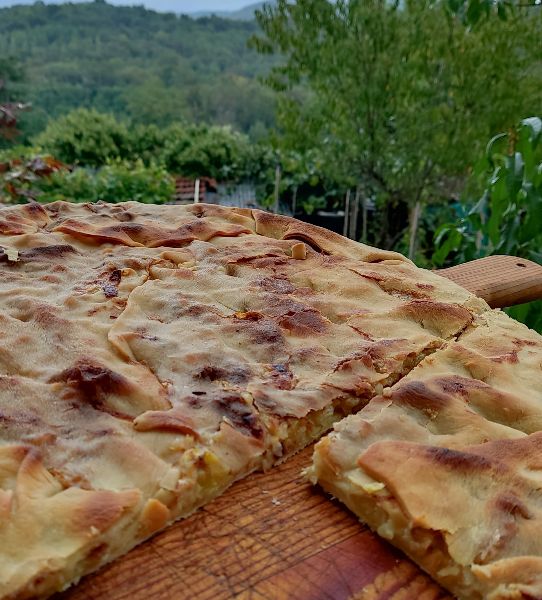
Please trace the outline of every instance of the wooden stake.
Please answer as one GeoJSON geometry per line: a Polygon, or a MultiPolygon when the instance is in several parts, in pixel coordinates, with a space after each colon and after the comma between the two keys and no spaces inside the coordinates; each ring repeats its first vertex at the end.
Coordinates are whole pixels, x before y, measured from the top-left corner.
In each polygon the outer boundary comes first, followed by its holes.
{"type": "Polygon", "coordinates": [[[421,209],[421,205],[420,201],[417,201],[414,206],[413,210],[411,214],[411,224],[409,245],[409,249],[408,258],[413,260],[415,255],[416,249],[416,242],[418,227],[419,220],[421,209]]]}
{"type": "Polygon", "coordinates": [[[277,214],[279,213],[279,194],[281,175],[281,170],[278,164],[275,171],[275,178],[274,201],[274,213],[277,214]]]}
{"type": "Polygon", "coordinates": [[[348,226],[350,214],[350,189],[348,189],[346,195],[345,202],[344,219],[343,232],[343,236],[347,237],[348,233],[348,226]]]}
{"type": "Polygon", "coordinates": [[[297,195],[298,189],[297,184],[294,188],[293,194],[292,205],[292,216],[295,217],[297,201],[297,195]]]}
{"type": "Polygon", "coordinates": [[[199,203],[200,201],[199,195],[200,189],[200,180],[198,177],[195,181],[194,192],[194,203],[199,203]]]}
{"type": "Polygon", "coordinates": [[[363,243],[367,243],[368,212],[367,205],[367,198],[365,192],[362,196],[362,233],[361,240],[363,243]]]}
{"type": "Polygon", "coordinates": [[[359,183],[356,187],[356,190],[354,202],[351,212],[351,218],[349,226],[349,235],[350,239],[356,240],[357,236],[358,223],[359,207],[359,203],[361,191],[359,183]]]}

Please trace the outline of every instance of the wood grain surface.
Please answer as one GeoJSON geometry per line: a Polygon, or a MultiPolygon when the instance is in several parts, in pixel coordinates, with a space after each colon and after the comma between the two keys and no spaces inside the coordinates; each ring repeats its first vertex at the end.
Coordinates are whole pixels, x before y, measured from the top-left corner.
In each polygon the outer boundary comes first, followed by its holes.
{"type": "MultiPolygon", "coordinates": [[[[230,490],[186,520],[179,522],[97,573],[83,579],[77,587],[56,596],[56,600],[183,600],[217,600],[234,598],[246,600],[451,600],[448,595],[399,552],[372,533],[341,505],[305,481],[300,472],[310,463],[312,448],[308,449],[267,473],[256,474],[234,485],[230,490]]],[[[542,266],[512,257],[492,257],[439,272],[483,297],[494,306],[518,303],[542,297],[542,266]]]]}
{"type": "Polygon", "coordinates": [[[506,255],[498,255],[480,259],[439,271],[437,273],[451,279],[473,293],[485,299],[491,307],[496,308],[511,306],[542,298],[542,266],[528,260],[506,255]]]}

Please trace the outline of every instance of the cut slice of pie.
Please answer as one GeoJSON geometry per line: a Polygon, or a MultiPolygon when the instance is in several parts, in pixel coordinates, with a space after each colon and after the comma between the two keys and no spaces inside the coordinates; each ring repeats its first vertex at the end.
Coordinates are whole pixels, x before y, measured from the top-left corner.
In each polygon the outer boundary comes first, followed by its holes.
{"type": "Polygon", "coordinates": [[[259,212],[202,205],[158,207],[131,203],[113,206],[57,203],[45,206],[29,205],[0,210],[0,349],[0,596],[4,598],[44,597],[113,559],[177,518],[186,516],[253,470],[268,468],[317,438],[337,420],[366,404],[372,397],[404,376],[420,361],[460,333],[488,309],[487,305],[453,283],[416,267],[401,256],[364,246],[295,220],[259,212]]]}
{"type": "Polygon", "coordinates": [[[336,425],[335,431],[316,445],[310,477],[343,502],[380,535],[404,551],[441,584],[462,599],[495,599],[537,598],[542,596],[542,355],[542,337],[497,311],[476,318],[476,326],[420,363],[408,376],[373,400],[360,412],[336,425]]]}

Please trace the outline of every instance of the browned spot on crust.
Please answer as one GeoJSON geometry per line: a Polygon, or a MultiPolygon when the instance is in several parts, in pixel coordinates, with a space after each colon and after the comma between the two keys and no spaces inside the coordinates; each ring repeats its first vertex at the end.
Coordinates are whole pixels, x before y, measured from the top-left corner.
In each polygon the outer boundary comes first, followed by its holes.
{"type": "Polygon", "coordinates": [[[456,472],[463,471],[480,471],[492,469],[494,466],[490,460],[480,455],[471,453],[454,450],[443,447],[430,447],[423,447],[423,453],[428,457],[431,462],[451,468],[456,472]]]}
{"type": "Polygon", "coordinates": [[[122,272],[120,269],[114,269],[110,275],[107,282],[102,283],[102,288],[106,297],[110,298],[118,296],[118,286],[121,282],[122,272]]]}
{"type": "Polygon", "coordinates": [[[267,256],[253,257],[249,257],[245,259],[240,259],[234,262],[237,264],[250,264],[253,268],[262,269],[266,269],[271,268],[280,267],[288,263],[289,260],[288,257],[271,254],[267,256]]]}
{"type": "Polygon", "coordinates": [[[257,284],[266,291],[279,294],[289,294],[293,293],[296,289],[286,277],[282,276],[283,277],[269,277],[259,280],[257,284]]]}
{"type": "Polygon", "coordinates": [[[368,272],[362,273],[355,271],[355,273],[366,279],[367,279],[378,282],[385,281],[385,277],[383,275],[373,272],[368,272]]]}
{"type": "Polygon", "coordinates": [[[290,234],[286,234],[282,239],[289,240],[298,240],[306,244],[313,250],[321,254],[327,255],[331,252],[326,251],[314,238],[303,234],[299,232],[295,232],[290,234]]]}
{"type": "Polygon", "coordinates": [[[295,380],[294,375],[291,371],[288,365],[284,364],[275,364],[270,366],[271,372],[270,383],[274,388],[284,390],[292,390],[295,386],[295,380]]]}
{"type": "Polygon", "coordinates": [[[519,362],[518,355],[518,350],[512,350],[512,351],[505,353],[501,355],[491,357],[491,360],[498,363],[505,363],[516,364],[519,362]]]}
{"type": "Polygon", "coordinates": [[[531,519],[534,517],[526,505],[512,492],[508,491],[508,492],[505,491],[495,498],[495,507],[501,512],[526,519],[531,519]]]}
{"type": "Polygon", "coordinates": [[[234,332],[247,335],[251,342],[258,345],[263,344],[273,346],[284,346],[285,342],[281,328],[272,320],[265,317],[257,320],[245,319],[237,319],[234,321],[235,327],[234,332]]]}
{"type": "Polygon", "coordinates": [[[131,417],[110,409],[106,404],[108,394],[129,395],[132,390],[132,386],[126,378],[102,365],[89,361],[81,360],[72,367],[51,378],[50,383],[62,382],[68,384],[82,401],[98,410],[106,412],[114,416],[131,420],[131,417]]]}
{"type": "Polygon", "coordinates": [[[216,381],[218,380],[227,381],[234,384],[241,384],[246,382],[250,378],[251,370],[247,367],[241,365],[233,366],[227,369],[216,366],[205,366],[194,376],[198,379],[202,379],[210,381],[216,381]]]}
{"type": "Polygon", "coordinates": [[[375,339],[370,335],[359,328],[349,324],[348,326],[365,339],[365,340],[372,341],[375,339]]]}
{"type": "Polygon", "coordinates": [[[539,345],[538,343],[533,340],[522,339],[520,338],[516,338],[512,340],[513,344],[521,348],[521,347],[525,346],[529,346],[531,347],[539,345]]]}
{"type": "Polygon", "coordinates": [[[36,260],[57,259],[69,254],[78,254],[77,250],[72,246],[68,244],[61,244],[59,245],[54,245],[35,247],[29,250],[23,251],[19,254],[22,260],[36,260]]]}
{"type": "Polygon", "coordinates": [[[418,410],[427,411],[440,411],[449,405],[450,401],[449,397],[427,387],[423,382],[415,380],[402,382],[400,386],[393,391],[393,398],[395,402],[410,406],[418,410]]]}
{"type": "Polygon", "coordinates": [[[47,222],[48,218],[47,212],[45,210],[39,203],[35,202],[31,202],[23,206],[23,210],[31,219],[40,221],[47,222]]]}
{"type": "Polygon", "coordinates": [[[489,388],[487,384],[477,380],[462,377],[453,375],[455,376],[442,377],[434,379],[435,383],[446,393],[462,396],[464,398],[468,398],[470,391],[474,389],[489,388]]]}
{"type": "Polygon", "coordinates": [[[243,397],[237,394],[226,394],[214,400],[213,404],[227,420],[230,424],[243,433],[259,440],[263,439],[264,435],[263,429],[252,407],[247,404],[243,397]]]}
{"type": "Polygon", "coordinates": [[[301,311],[291,313],[279,319],[280,326],[287,330],[292,334],[300,337],[313,335],[319,333],[324,333],[328,328],[328,323],[319,312],[308,309],[301,311]]]}
{"type": "Polygon", "coordinates": [[[251,321],[259,321],[259,320],[264,318],[264,315],[256,311],[252,311],[244,312],[239,311],[234,314],[234,317],[237,319],[251,321]]]}

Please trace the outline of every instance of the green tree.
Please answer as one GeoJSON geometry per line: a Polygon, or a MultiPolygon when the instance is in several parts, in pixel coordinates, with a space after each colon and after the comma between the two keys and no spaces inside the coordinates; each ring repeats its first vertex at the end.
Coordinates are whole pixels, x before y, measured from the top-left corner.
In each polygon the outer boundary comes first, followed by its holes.
{"type": "MultiPolygon", "coordinates": [[[[373,225],[373,243],[391,248],[405,235],[407,218],[413,235],[422,204],[447,200],[452,192],[449,185],[451,178],[463,178],[479,147],[479,141],[538,108],[542,74],[539,61],[542,51],[541,19],[518,9],[505,20],[488,18],[483,27],[467,27],[439,2],[419,0],[391,3],[386,0],[298,0],[295,4],[279,0],[276,6],[266,6],[257,16],[265,35],[253,39],[253,44],[262,52],[282,55],[283,63],[273,69],[268,82],[279,94],[279,120],[284,132],[282,145],[297,149],[318,148],[326,157],[327,169],[334,180],[360,186],[363,194],[378,200],[378,219],[373,225]]],[[[414,255],[414,244],[410,244],[410,253],[414,255]]]]}

